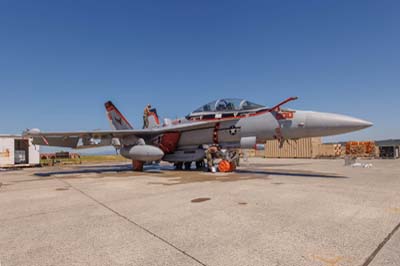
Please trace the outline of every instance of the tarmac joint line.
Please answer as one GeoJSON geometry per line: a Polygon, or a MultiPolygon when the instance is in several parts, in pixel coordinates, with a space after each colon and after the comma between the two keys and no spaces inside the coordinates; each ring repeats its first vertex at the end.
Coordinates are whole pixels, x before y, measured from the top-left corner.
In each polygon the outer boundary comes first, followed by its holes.
{"type": "Polygon", "coordinates": [[[110,211],[116,215],[134,225],[152,236],[163,242],[169,246],[176,250],[185,256],[191,259],[199,264],[203,266],[207,266],[206,264],[188,253],[167,240],[134,221],[131,219],[121,214],[97,199],[88,194],[64,180],[57,178],[55,178],[59,181],[72,188],[93,201],[110,211]]]}
{"type": "Polygon", "coordinates": [[[368,266],[374,259],[380,251],[393,236],[400,228],[400,223],[398,223],[394,228],[385,238],[370,255],[365,261],[362,265],[363,266],[368,266]]]}

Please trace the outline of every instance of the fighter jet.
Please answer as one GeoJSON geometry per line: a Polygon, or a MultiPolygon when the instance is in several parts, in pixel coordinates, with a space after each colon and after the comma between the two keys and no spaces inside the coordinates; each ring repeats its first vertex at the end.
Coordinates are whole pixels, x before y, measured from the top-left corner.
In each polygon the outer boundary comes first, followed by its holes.
{"type": "Polygon", "coordinates": [[[285,104],[298,98],[291,97],[272,107],[268,107],[242,99],[219,99],[206,104],[195,110],[185,117],[173,120],[165,119],[161,124],[156,110],[152,109],[149,118],[149,127],[144,129],[135,129],[115,106],[111,101],[105,103],[106,113],[112,129],[108,130],[69,132],[42,132],[37,129],[26,130],[22,135],[33,138],[33,144],[79,149],[84,148],[92,148],[111,145],[118,149],[122,156],[132,160],[133,170],[142,171],[144,163],[162,160],[173,163],[178,168],[190,169],[192,162],[195,162],[197,167],[201,167],[205,157],[205,149],[210,145],[217,144],[226,151],[254,148],[258,144],[274,139],[283,145],[286,140],[310,137],[330,136],[359,130],[373,126],[370,122],[352,117],[343,115],[328,113],[287,109],[281,108],[285,104]]]}

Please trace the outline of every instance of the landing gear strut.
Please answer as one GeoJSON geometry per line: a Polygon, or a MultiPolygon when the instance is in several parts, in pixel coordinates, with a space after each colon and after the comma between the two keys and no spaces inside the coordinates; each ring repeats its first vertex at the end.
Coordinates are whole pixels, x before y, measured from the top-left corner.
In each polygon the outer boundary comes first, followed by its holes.
{"type": "Polygon", "coordinates": [[[190,170],[191,168],[191,166],[192,162],[185,162],[184,165],[185,170],[190,170]]]}
{"type": "Polygon", "coordinates": [[[133,171],[141,171],[139,172],[143,171],[143,168],[144,162],[135,160],[132,160],[133,171]]]}

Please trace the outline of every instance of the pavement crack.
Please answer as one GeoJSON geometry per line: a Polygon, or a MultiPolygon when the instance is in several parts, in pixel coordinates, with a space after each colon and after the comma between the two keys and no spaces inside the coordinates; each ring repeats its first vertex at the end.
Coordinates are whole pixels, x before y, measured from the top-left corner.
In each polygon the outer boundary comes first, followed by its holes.
{"type": "Polygon", "coordinates": [[[113,209],[104,203],[100,201],[83,191],[64,180],[60,179],[57,178],[57,180],[72,188],[93,201],[110,211],[116,215],[132,224],[137,227],[166,244],[179,252],[185,256],[191,259],[201,265],[206,266],[208,266],[207,265],[198,259],[188,253],[167,240],[141,225],[136,222],[113,209]]]}
{"type": "Polygon", "coordinates": [[[398,223],[394,228],[385,238],[370,255],[365,261],[362,265],[363,266],[368,266],[374,259],[380,251],[393,236],[400,228],[400,223],[398,223]]]}

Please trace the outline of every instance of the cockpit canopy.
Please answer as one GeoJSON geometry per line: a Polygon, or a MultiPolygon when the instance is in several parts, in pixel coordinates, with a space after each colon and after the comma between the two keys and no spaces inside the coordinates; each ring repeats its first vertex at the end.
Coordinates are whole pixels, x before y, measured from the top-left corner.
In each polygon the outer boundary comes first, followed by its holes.
{"type": "Polygon", "coordinates": [[[192,113],[215,112],[219,112],[240,111],[255,110],[260,108],[265,107],[265,106],[253,103],[249,101],[242,99],[220,99],[213,101],[193,111],[192,113]]]}

